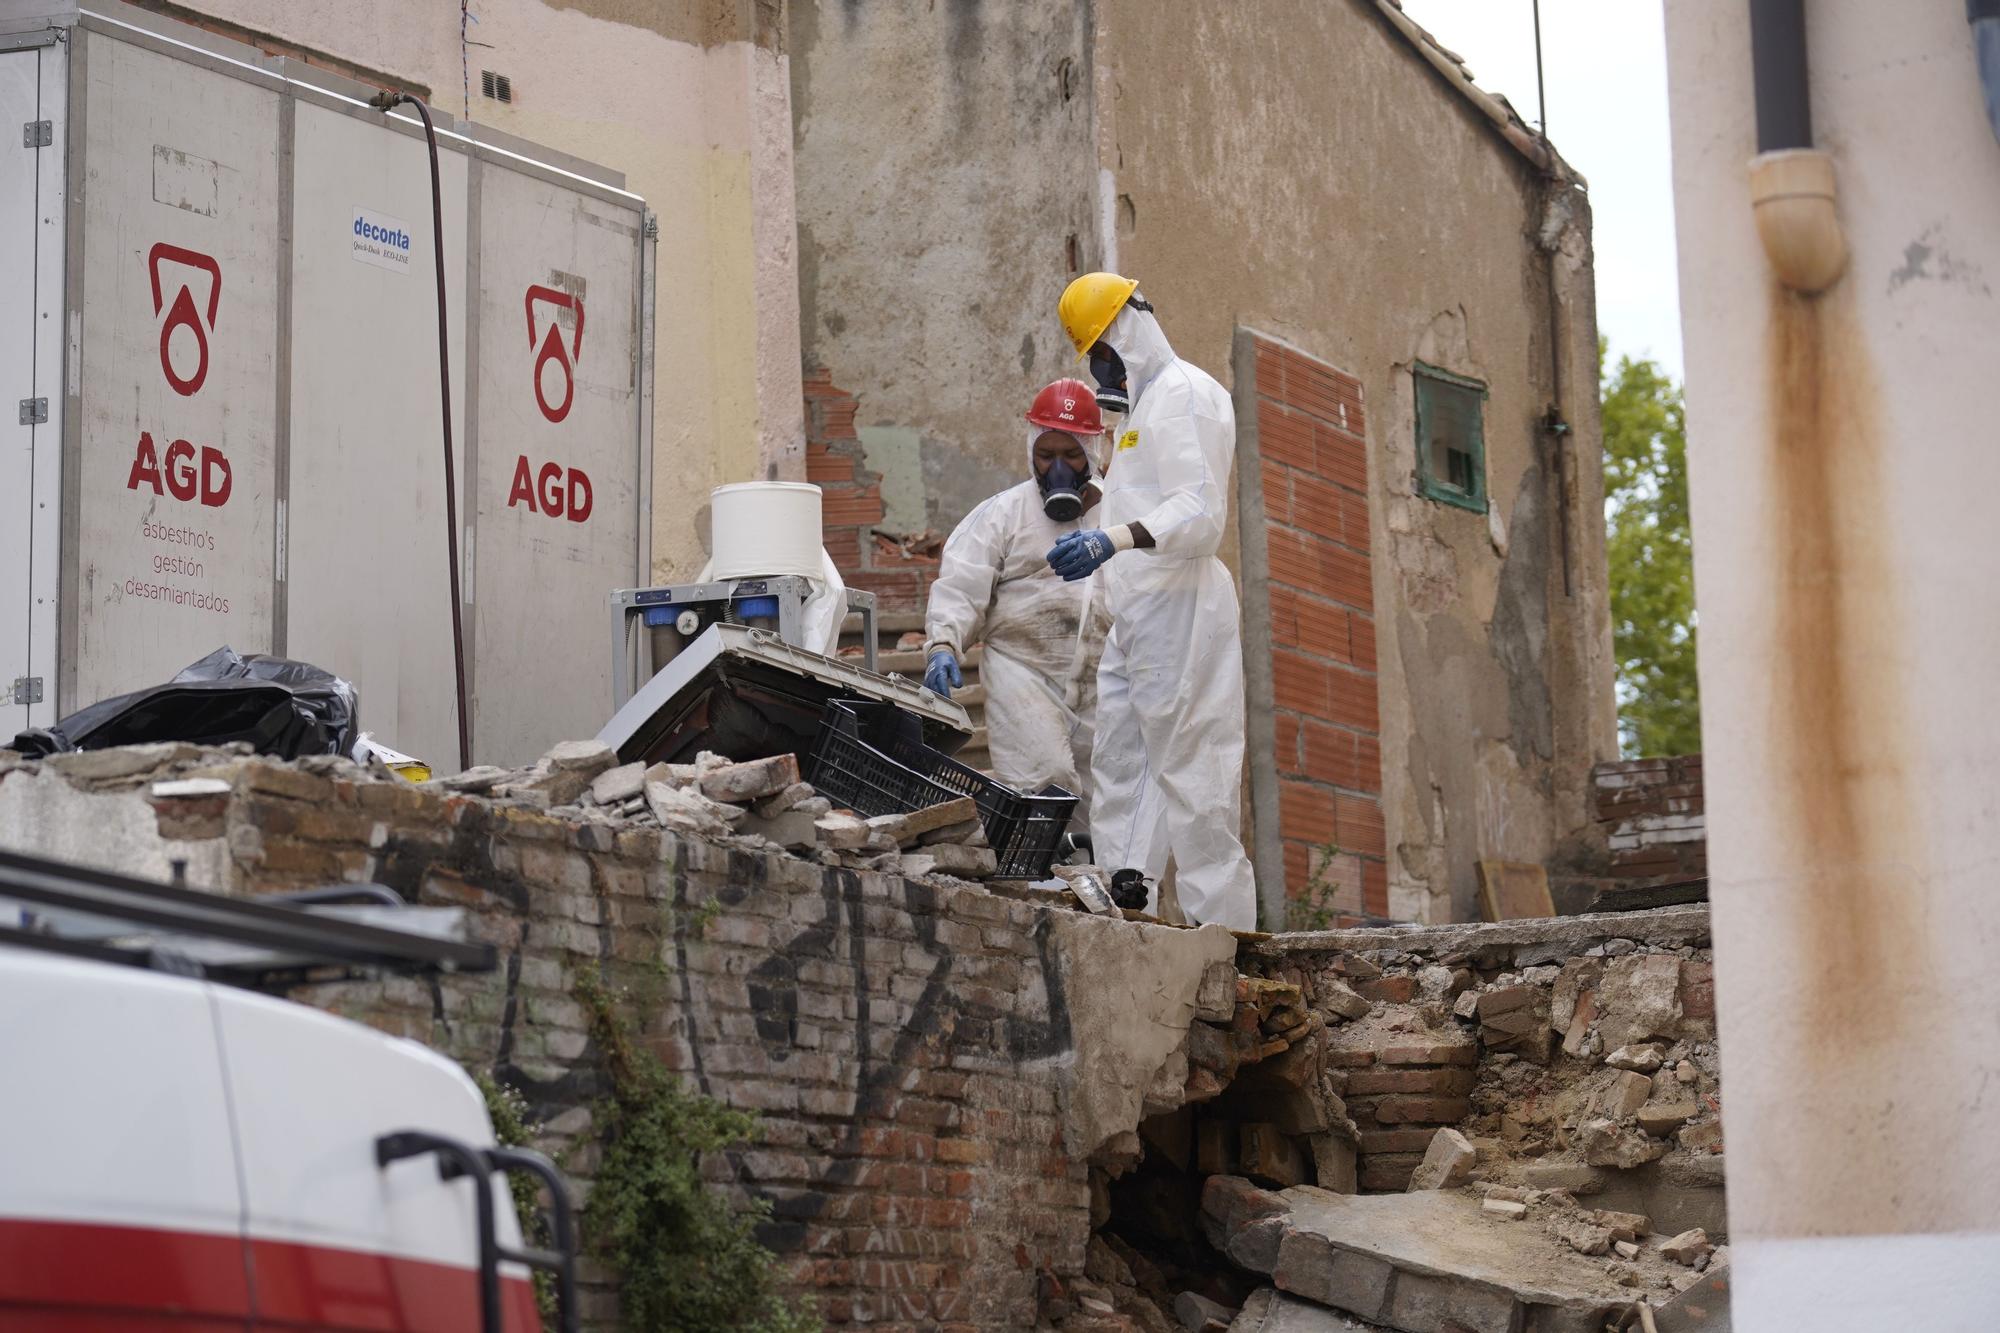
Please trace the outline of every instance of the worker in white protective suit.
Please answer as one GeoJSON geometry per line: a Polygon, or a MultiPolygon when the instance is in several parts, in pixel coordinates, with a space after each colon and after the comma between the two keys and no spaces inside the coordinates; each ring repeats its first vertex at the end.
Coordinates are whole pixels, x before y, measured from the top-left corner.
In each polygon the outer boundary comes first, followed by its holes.
{"type": "Polygon", "coordinates": [[[985,714],[994,777],[1030,795],[1053,783],[1081,797],[1074,826],[1086,830],[1097,668],[1109,619],[1100,579],[1065,582],[1049,566],[1045,555],[1055,540],[1075,532],[1098,501],[1093,454],[1102,450],[1102,421],[1090,386],[1076,380],[1059,380],[1040,391],[1026,416],[1027,479],[981,503],[954,529],[943,550],[937,578],[930,589],[926,615],[927,687],[946,697],[963,683],[959,665],[970,645],[984,643],[985,714]]]}
{"type": "Polygon", "coordinates": [[[1171,856],[1179,905],[1190,920],[1256,928],[1256,885],[1238,835],[1244,750],[1244,694],[1238,604],[1232,578],[1216,556],[1224,532],[1235,439],[1231,397],[1209,374],[1175,355],[1134,280],[1098,272],[1073,280],[1059,302],[1061,322],[1108,398],[1129,397],[1130,409],[1107,464],[1100,525],[1061,539],[1048,554],[1050,566],[1066,579],[1083,579],[1102,567],[1113,622],[1099,672],[1091,831],[1096,862],[1113,871],[1114,898],[1157,911],[1157,886],[1171,856]]]}

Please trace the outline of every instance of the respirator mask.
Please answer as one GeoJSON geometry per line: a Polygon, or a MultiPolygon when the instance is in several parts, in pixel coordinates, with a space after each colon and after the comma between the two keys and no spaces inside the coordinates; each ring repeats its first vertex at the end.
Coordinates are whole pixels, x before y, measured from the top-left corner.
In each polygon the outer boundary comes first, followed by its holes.
{"type": "Polygon", "coordinates": [[[1043,498],[1043,511],[1048,518],[1057,522],[1071,522],[1080,517],[1085,507],[1081,492],[1088,482],[1090,474],[1088,465],[1082,471],[1073,470],[1064,459],[1055,459],[1047,471],[1038,475],[1037,479],[1043,498]]]}
{"type": "Polygon", "coordinates": [[[1123,413],[1129,411],[1129,397],[1125,386],[1127,374],[1123,361],[1106,343],[1099,342],[1090,349],[1089,356],[1090,369],[1097,386],[1094,396],[1101,411],[1123,413]]]}

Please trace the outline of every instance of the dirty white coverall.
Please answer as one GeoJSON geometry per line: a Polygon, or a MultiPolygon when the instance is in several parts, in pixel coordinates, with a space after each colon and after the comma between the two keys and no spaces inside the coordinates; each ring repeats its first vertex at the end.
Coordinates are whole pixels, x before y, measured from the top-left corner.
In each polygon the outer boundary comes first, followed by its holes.
{"type": "MultiPolygon", "coordinates": [[[[1140,523],[1156,545],[1118,552],[1097,573],[1105,582],[1113,622],[1099,672],[1091,829],[1095,862],[1110,870],[1138,867],[1156,884],[1173,856],[1177,902],[1192,920],[1254,930],[1257,910],[1253,874],[1239,839],[1240,790],[1245,748],[1244,691],[1238,603],[1232,579],[1216,556],[1225,526],[1235,439],[1233,405],[1227,392],[1209,374],[1175,355],[1153,314],[1127,306],[1101,338],[1124,362],[1132,409],[1114,438],[1097,525],[1140,523]]],[[[1157,886],[1148,903],[1157,911],[1157,886]]]]}
{"type": "MultiPolygon", "coordinates": [[[[1045,431],[1033,429],[1029,441],[1030,478],[983,501],[955,527],[941,554],[939,575],[930,588],[926,613],[926,652],[947,649],[962,662],[969,645],[984,642],[980,678],[987,690],[985,712],[994,777],[1029,795],[1053,782],[1081,797],[1074,823],[1088,828],[1093,723],[1096,704],[1096,672],[1109,621],[1102,580],[1094,576],[1066,584],[1047,563],[1047,552],[1062,535],[1079,530],[1079,521],[1060,523],[1043,514],[1043,494],[1033,474],[1032,442],[1045,431]]],[[[1094,523],[1098,511],[1092,509],[1080,521],[1094,523]]]]}

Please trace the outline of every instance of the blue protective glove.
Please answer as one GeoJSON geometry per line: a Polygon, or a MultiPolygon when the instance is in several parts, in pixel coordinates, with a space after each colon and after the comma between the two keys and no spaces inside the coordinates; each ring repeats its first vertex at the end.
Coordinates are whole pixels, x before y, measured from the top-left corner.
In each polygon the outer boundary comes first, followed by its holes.
{"type": "Polygon", "coordinates": [[[954,654],[947,650],[938,650],[931,653],[924,677],[924,685],[934,693],[948,699],[953,689],[962,685],[962,677],[958,662],[954,654]]]}
{"type": "Polygon", "coordinates": [[[1111,558],[1116,549],[1112,538],[1103,530],[1094,529],[1064,535],[1047,555],[1050,566],[1066,581],[1075,581],[1085,578],[1111,558]]]}

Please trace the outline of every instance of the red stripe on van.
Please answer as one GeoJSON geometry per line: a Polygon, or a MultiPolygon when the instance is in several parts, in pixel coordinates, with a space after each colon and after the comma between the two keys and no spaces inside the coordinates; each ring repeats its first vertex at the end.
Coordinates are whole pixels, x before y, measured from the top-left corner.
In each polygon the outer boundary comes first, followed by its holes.
{"type": "MultiPolygon", "coordinates": [[[[254,1313],[244,1245],[238,1237],[100,1224],[0,1219],[0,1331],[140,1333],[240,1333],[254,1316],[258,1327],[310,1333],[478,1333],[477,1275],[470,1269],[402,1257],[252,1238],[247,1265],[254,1273],[254,1313]]],[[[529,1281],[502,1276],[503,1327],[510,1333],[533,1333],[541,1327],[529,1281]]]]}

